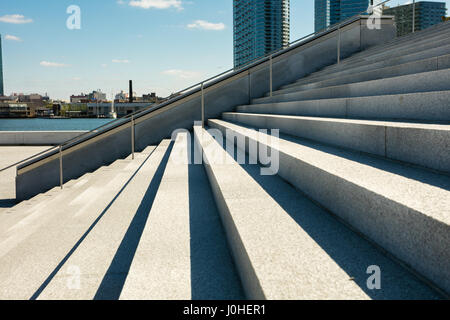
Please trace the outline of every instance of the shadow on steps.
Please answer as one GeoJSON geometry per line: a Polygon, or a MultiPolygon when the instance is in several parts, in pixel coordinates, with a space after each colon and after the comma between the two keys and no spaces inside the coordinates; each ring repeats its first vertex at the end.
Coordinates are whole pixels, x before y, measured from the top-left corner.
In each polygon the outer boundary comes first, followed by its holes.
{"type": "Polygon", "coordinates": [[[94,297],[94,300],[118,300],[122,291],[124,285],[135,254],[155,198],[168,162],[171,151],[175,142],[172,141],[169,146],[150,183],[138,209],[130,224],[122,241],[94,297]]]}
{"type": "MultiPolygon", "coordinates": [[[[314,203],[299,191],[278,176],[264,176],[260,174],[260,165],[241,164],[242,168],[265,190],[300,227],[349,275],[349,281],[354,281],[369,298],[378,300],[429,299],[443,299],[440,295],[398,264],[389,258],[377,248],[339,221],[332,215],[314,203]],[[367,280],[371,274],[366,274],[367,268],[372,265],[378,265],[381,270],[381,289],[375,290],[368,289],[367,280]]],[[[245,163],[250,163],[247,154],[245,163]]],[[[237,153],[235,147],[234,160],[237,153]]]]}
{"type": "MultiPolygon", "coordinates": [[[[189,208],[190,232],[191,238],[190,243],[191,265],[191,292],[193,300],[239,300],[246,299],[227,242],[226,237],[215,202],[211,187],[208,180],[205,169],[202,164],[189,164],[188,168],[189,182],[189,208]]],[[[193,141],[190,146],[193,153],[193,141]]]]}

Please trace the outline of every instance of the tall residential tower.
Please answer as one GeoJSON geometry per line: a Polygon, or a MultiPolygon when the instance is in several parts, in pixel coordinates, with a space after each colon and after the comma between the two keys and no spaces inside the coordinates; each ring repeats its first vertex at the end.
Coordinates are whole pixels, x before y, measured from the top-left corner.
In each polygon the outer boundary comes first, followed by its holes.
{"type": "MultiPolygon", "coordinates": [[[[414,30],[417,31],[425,29],[431,26],[442,22],[445,17],[447,12],[446,3],[444,2],[420,1],[415,3],[414,10],[415,14],[414,23],[414,30]]],[[[389,15],[394,15],[397,27],[397,35],[402,36],[412,32],[412,22],[413,4],[406,4],[390,8],[386,6],[382,14],[389,15]]]]}
{"type": "Polygon", "coordinates": [[[353,16],[363,11],[367,10],[369,6],[374,1],[368,0],[315,0],[315,32],[325,29],[329,26],[353,16]]]}
{"type": "Polygon", "coordinates": [[[285,47],[289,44],[290,26],[290,11],[289,0],[233,0],[234,30],[234,64],[235,68],[239,67],[272,51],[285,47]]]}

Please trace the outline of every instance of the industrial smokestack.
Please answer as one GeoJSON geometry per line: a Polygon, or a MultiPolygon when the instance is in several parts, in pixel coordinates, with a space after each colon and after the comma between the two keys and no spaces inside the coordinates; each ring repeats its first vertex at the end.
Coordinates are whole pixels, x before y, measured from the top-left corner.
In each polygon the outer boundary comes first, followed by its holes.
{"type": "Polygon", "coordinates": [[[129,80],[129,102],[132,103],[133,103],[133,91],[132,84],[132,80],[129,80]]]}

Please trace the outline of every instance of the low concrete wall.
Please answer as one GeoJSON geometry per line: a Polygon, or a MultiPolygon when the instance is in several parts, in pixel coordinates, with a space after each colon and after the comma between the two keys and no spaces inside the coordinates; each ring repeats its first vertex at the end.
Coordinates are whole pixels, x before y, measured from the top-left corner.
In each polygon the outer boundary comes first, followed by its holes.
{"type": "Polygon", "coordinates": [[[86,132],[87,131],[0,131],[0,145],[7,146],[37,146],[58,145],[66,141],[74,138],[86,132]]]}
{"type": "MultiPolygon", "coordinates": [[[[273,89],[278,88],[337,61],[337,46],[340,33],[341,59],[372,45],[385,43],[395,37],[396,31],[392,17],[383,17],[380,29],[366,30],[367,16],[362,17],[342,27],[339,32],[335,30],[327,32],[317,38],[294,45],[273,57],[273,89]]],[[[219,80],[206,84],[204,92],[205,110],[205,119],[219,117],[224,111],[232,111],[239,105],[249,104],[251,99],[260,97],[269,91],[269,60],[225,76],[219,80]]],[[[74,147],[63,148],[63,170],[64,182],[77,178],[102,166],[107,165],[118,159],[127,157],[131,151],[131,129],[128,123],[74,147]]],[[[137,117],[135,129],[135,147],[138,152],[149,145],[160,143],[161,139],[170,137],[174,129],[192,129],[194,121],[201,120],[201,90],[197,88],[155,111],[153,114],[147,113],[137,117]]],[[[30,198],[59,184],[59,161],[57,153],[52,155],[18,166],[16,182],[16,196],[19,201],[30,198]]]]}

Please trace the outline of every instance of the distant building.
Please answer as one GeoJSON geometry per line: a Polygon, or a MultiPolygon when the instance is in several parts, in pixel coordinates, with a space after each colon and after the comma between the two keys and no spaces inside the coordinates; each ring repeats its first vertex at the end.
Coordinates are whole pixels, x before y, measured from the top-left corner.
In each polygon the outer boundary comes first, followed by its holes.
{"type": "Polygon", "coordinates": [[[373,0],[315,0],[315,33],[322,30],[341,21],[345,20],[353,16],[365,11],[369,8],[369,5],[375,5],[381,1],[373,0]]]}
{"type": "Polygon", "coordinates": [[[121,92],[115,95],[115,101],[119,101],[117,102],[128,100],[128,93],[127,93],[122,90],[121,91],[121,92]]]}
{"type": "Polygon", "coordinates": [[[4,96],[4,91],[3,74],[3,68],[2,53],[1,36],[0,34],[0,96],[4,96]]]}
{"type": "Polygon", "coordinates": [[[36,115],[36,107],[32,104],[23,103],[7,102],[0,102],[0,118],[22,118],[35,117],[36,115]]]}
{"type": "Polygon", "coordinates": [[[162,97],[158,97],[155,92],[148,94],[144,94],[142,97],[143,102],[147,102],[156,103],[164,99],[162,97]]]}
{"type": "Polygon", "coordinates": [[[99,90],[93,92],[89,94],[89,100],[91,101],[95,101],[102,102],[107,100],[106,98],[106,94],[104,93],[99,89],[99,90]]]}
{"type": "Polygon", "coordinates": [[[89,96],[82,93],[81,95],[72,95],[70,98],[70,102],[73,103],[77,104],[78,103],[88,103],[89,101],[89,96]]]}
{"type": "MultiPolygon", "coordinates": [[[[116,113],[118,118],[122,117],[127,115],[144,109],[150,107],[153,103],[147,103],[141,102],[143,103],[114,103],[114,110],[116,113]]],[[[104,103],[87,103],[87,113],[89,117],[109,117],[110,113],[112,109],[112,104],[103,102],[104,103]]]]}
{"type": "Polygon", "coordinates": [[[235,68],[242,66],[273,51],[286,47],[289,43],[290,29],[290,7],[289,0],[274,0],[270,1],[262,0],[233,0],[234,32],[234,64],[235,68]]]}
{"type": "MultiPolygon", "coordinates": [[[[446,15],[447,10],[445,2],[420,1],[415,3],[415,17],[414,30],[417,31],[425,29],[433,25],[440,23],[446,15]]],[[[405,35],[412,32],[413,10],[413,4],[407,4],[390,8],[386,6],[383,10],[383,15],[393,15],[395,18],[397,29],[397,35],[400,36],[405,35]]]]}

